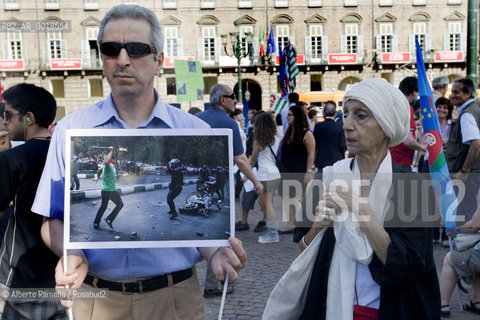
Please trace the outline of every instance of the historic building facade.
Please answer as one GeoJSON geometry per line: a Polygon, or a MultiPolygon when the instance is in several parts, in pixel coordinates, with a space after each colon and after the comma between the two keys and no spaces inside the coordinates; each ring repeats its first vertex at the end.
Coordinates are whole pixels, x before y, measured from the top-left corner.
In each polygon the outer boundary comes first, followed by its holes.
{"type": "Polygon", "coordinates": [[[161,21],[165,37],[165,68],[155,85],[161,96],[167,103],[176,103],[175,86],[174,59],[179,58],[201,61],[204,76],[206,93],[204,100],[178,104],[183,109],[208,103],[209,88],[216,83],[224,83],[237,88],[237,59],[232,56],[232,33],[237,32],[243,48],[251,52],[241,62],[243,96],[249,98],[251,108],[268,109],[270,92],[278,93],[278,44],[282,45],[289,41],[295,45],[300,73],[296,79],[298,92],[346,90],[348,85],[369,77],[382,77],[396,86],[404,76],[415,75],[415,37],[422,44],[429,78],[445,75],[452,80],[466,74],[467,0],[233,0],[229,1],[211,0],[149,0],[127,1],[99,0],[0,0],[1,30],[4,36],[0,56],[0,72],[5,88],[23,81],[34,83],[51,91],[58,100],[59,116],[89,105],[104,98],[110,92],[103,73],[96,39],[100,20],[109,8],[120,3],[135,3],[152,9],[161,21]],[[262,37],[265,52],[271,27],[275,36],[276,51],[270,58],[262,57],[259,41],[262,37]],[[17,32],[19,25],[25,22],[36,24],[17,32]]]}

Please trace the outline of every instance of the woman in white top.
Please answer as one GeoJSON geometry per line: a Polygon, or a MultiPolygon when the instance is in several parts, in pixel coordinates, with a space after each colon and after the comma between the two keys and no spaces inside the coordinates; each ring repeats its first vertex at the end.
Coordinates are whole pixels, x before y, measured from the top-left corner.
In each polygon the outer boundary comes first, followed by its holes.
{"type": "Polygon", "coordinates": [[[272,201],[273,193],[277,188],[280,178],[280,173],[276,163],[274,153],[278,147],[279,141],[276,137],[276,125],[269,113],[259,115],[255,120],[254,125],[255,137],[254,135],[253,150],[250,159],[251,166],[254,167],[257,162],[258,170],[257,172],[259,181],[264,185],[264,192],[259,195],[259,203],[267,219],[267,232],[258,239],[258,243],[271,243],[279,241],[278,228],[272,201]]]}

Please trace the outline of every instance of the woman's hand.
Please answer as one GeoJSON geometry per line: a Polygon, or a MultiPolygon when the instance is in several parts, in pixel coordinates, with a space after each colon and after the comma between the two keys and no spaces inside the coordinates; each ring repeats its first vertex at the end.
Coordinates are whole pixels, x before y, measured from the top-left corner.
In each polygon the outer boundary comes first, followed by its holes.
{"type": "Polygon", "coordinates": [[[304,174],[304,178],[303,180],[305,181],[303,181],[306,186],[310,181],[311,181],[313,177],[313,173],[311,172],[307,172],[304,174]]]}
{"type": "Polygon", "coordinates": [[[362,197],[348,189],[346,190],[342,190],[338,187],[330,187],[326,195],[326,205],[333,208],[338,215],[345,211],[352,212],[356,217],[369,242],[380,261],[385,265],[387,260],[388,247],[391,242],[390,236],[388,234],[380,223],[376,215],[368,203],[368,198],[362,197]]]}
{"type": "Polygon", "coordinates": [[[336,214],[339,215],[344,211],[348,211],[354,213],[357,217],[369,215],[371,213],[371,209],[368,203],[368,198],[362,197],[353,192],[349,189],[346,190],[342,189],[338,186],[331,186],[328,190],[325,195],[326,205],[329,207],[334,209],[336,214]]]}
{"type": "Polygon", "coordinates": [[[302,251],[308,246],[321,231],[322,229],[331,225],[335,214],[335,211],[331,208],[327,207],[325,200],[320,200],[315,210],[315,215],[313,224],[308,233],[304,236],[302,241],[300,241],[299,245],[299,249],[302,251]]]}
{"type": "Polygon", "coordinates": [[[315,210],[315,218],[314,222],[312,226],[312,229],[318,229],[318,232],[319,231],[325,227],[331,225],[334,219],[335,211],[332,207],[327,206],[327,204],[326,200],[322,200],[320,201],[319,201],[318,205],[315,210]]]}

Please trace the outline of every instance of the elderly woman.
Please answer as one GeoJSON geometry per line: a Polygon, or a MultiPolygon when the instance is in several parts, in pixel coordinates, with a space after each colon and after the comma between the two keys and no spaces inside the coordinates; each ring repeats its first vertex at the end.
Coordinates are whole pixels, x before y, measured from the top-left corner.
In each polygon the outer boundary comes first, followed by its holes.
{"type": "MultiPolygon", "coordinates": [[[[275,300],[282,282],[288,281],[288,274],[296,274],[292,267],[278,284],[271,296],[264,313],[264,319],[440,319],[440,301],[437,275],[433,258],[431,230],[426,227],[395,224],[401,220],[396,215],[416,212],[408,206],[399,204],[409,201],[400,197],[405,191],[396,179],[394,173],[405,169],[394,164],[388,148],[397,145],[406,139],[409,131],[409,106],[405,96],[397,89],[382,79],[367,79],[355,85],[346,93],[343,104],[345,137],[349,152],[355,154],[355,158],[342,160],[324,169],[323,181],[326,189],[323,199],[318,204],[313,225],[300,241],[300,250],[305,250],[293,264],[297,266],[311,248],[318,246],[318,250],[308,265],[314,264],[303,295],[287,317],[280,315],[288,313],[281,303],[275,306],[275,300]]],[[[419,196],[432,196],[431,191],[419,196]]],[[[418,191],[410,197],[418,197],[418,191]]],[[[285,285],[281,291],[289,291],[285,285]]]]}

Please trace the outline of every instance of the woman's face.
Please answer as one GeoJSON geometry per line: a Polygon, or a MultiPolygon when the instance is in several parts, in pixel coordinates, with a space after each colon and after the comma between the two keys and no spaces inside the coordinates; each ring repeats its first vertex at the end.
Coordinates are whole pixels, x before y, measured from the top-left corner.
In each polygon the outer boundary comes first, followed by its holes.
{"type": "Polygon", "coordinates": [[[344,116],[344,124],[343,128],[345,133],[346,144],[349,152],[358,156],[363,154],[368,155],[373,155],[378,154],[378,148],[388,148],[388,138],[382,130],[370,110],[361,102],[357,100],[350,100],[345,103],[343,110],[344,116]]]}
{"type": "Polygon", "coordinates": [[[437,109],[437,114],[439,119],[446,119],[448,113],[448,109],[447,105],[441,104],[439,106],[438,104],[436,111],[437,109]]]}
{"type": "Polygon", "coordinates": [[[289,126],[293,126],[294,120],[294,116],[292,111],[290,109],[287,114],[287,121],[289,125],[289,126]]]}

